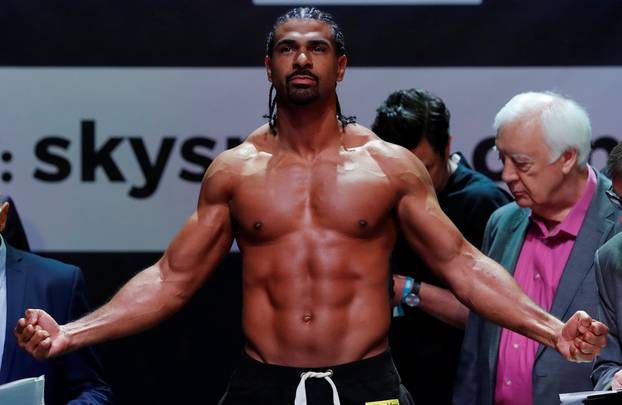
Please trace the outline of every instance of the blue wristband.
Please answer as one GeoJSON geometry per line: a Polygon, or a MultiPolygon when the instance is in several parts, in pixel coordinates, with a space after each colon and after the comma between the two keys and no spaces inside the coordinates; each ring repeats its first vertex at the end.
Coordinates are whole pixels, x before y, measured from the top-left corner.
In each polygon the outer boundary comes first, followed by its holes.
{"type": "Polygon", "coordinates": [[[406,297],[411,292],[414,285],[414,279],[411,277],[405,277],[405,283],[403,289],[402,295],[399,304],[393,308],[393,314],[392,312],[393,317],[400,317],[405,315],[405,312],[403,308],[402,303],[406,297]]]}
{"type": "Polygon", "coordinates": [[[412,290],[414,283],[414,279],[411,277],[405,277],[405,282],[401,299],[401,303],[412,290]]]}

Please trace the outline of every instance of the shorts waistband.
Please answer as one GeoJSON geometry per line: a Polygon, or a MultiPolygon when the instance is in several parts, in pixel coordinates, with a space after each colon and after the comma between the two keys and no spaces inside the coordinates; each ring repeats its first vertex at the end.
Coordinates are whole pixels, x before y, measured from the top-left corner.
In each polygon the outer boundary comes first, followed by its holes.
{"type": "Polygon", "coordinates": [[[332,379],[336,381],[342,381],[352,379],[360,379],[367,375],[371,378],[377,377],[379,373],[388,372],[397,374],[390,351],[386,351],[378,355],[368,358],[348,363],[335,365],[330,365],[323,367],[293,367],[263,363],[252,358],[244,352],[242,358],[239,369],[244,374],[250,378],[270,380],[273,381],[277,379],[281,380],[285,383],[298,382],[301,377],[301,373],[310,371],[319,372],[324,372],[330,369],[333,373],[332,379]]]}

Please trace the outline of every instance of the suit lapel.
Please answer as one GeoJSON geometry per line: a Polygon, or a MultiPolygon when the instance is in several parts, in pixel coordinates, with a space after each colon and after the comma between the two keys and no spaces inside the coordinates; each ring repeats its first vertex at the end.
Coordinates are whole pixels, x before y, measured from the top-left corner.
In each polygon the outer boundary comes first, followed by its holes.
{"type": "MultiPolygon", "coordinates": [[[[611,232],[616,220],[616,212],[608,201],[605,192],[610,183],[602,176],[598,174],[598,182],[583,223],[577,236],[555,294],[550,313],[559,319],[564,319],[571,304],[593,264],[594,252],[604,243],[611,232]]],[[[536,355],[536,360],[543,352],[546,347],[541,344],[536,355]]]]}
{"type": "Polygon", "coordinates": [[[529,210],[521,209],[508,225],[507,232],[501,240],[502,243],[500,247],[505,250],[499,262],[507,270],[512,274],[514,274],[517,261],[522,247],[529,223],[529,210]]]}
{"type": "MultiPolygon", "coordinates": [[[[499,263],[511,274],[514,274],[516,264],[522,247],[529,223],[529,210],[523,209],[518,209],[514,216],[508,221],[507,225],[503,224],[499,224],[500,235],[496,238],[491,250],[488,254],[490,257],[497,258],[499,263]]],[[[488,322],[490,338],[490,343],[488,356],[490,373],[490,385],[493,389],[493,396],[494,392],[500,337],[502,328],[496,324],[488,322]]]]}
{"type": "Polygon", "coordinates": [[[0,383],[5,383],[10,376],[8,372],[12,368],[14,356],[17,349],[17,342],[13,334],[13,330],[19,318],[23,316],[27,273],[23,267],[21,255],[7,244],[6,269],[7,303],[7,323],[5,339],[4,351],[2,359],[2,369],[0,372],[0,383]]]}

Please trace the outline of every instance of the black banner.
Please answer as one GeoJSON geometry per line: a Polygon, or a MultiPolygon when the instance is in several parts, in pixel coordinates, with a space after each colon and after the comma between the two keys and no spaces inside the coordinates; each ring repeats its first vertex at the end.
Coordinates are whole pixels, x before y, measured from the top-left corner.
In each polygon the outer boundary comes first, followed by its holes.
{"type": "MultiPolygon", "coordinates": [[[[597,66],[622,65],[622,3],[618,0],[577,0],[555,1],[518,0],[484,1],[480,5],[372,6],[334,6],[323,8],[333,13],[345,32],[351,66],[597,66]]],[[[108,1],[104,0],[74,1],[8,0],[0,10],[0,34],[3,38],[3,50],[0,54],[0,66],[256,66],[263,61],[265,37],[275,18],[291,7],[257,6],[251,1],[188,1],[158,0],[108,1]]]]}

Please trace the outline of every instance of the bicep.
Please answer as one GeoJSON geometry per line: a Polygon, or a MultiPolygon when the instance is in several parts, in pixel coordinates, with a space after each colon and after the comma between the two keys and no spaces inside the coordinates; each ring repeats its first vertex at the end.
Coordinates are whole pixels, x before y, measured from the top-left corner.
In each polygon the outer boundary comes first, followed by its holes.
{"type": "Polygon", "coordinates": [[[175,237],[167,249],[159,264],[163,267],[163,277],[184,277],[198,278],[197,282],[203,281],[219,261],[229,250],[233,241],[231,221],[229,215],[229,208],[225,205],[217,205],[204,208],[204,212],[194,212],[175,237]]]}
{"type": "Polygon", "coordinates": [[[460,232],[441,209],[436,196],[430,176],[424,166],[413,153],[403,148],[395,147],[384,155],[392,159],[379,159],[380,166],[388,173],[397,193],[396,210],[401,231],[411,247],[416,251],[430,269],[438,276],[446,281],[455,294],[455,288],[461,285],[460,280],[469,275],[464,270],[474,264],[473,259],[480,259],[477,249],[467,242],[460,232]]]}
{"type": "Polygon", "coordinates": [[[229,202],[229,196],[230,176],[221,173],[208,170],[202,185],[197,209],[189,218],[174,238],[158,263],[160,270],[160,276],[163,281],[178,281],[188,285],[184,286],[184,291],[194,291],[206,280],[221,259],[228,253],[233,241],[232,223],[229,202]]]}
{"type": "Polygon", "coordinates": [[[410,244],[431,269],[445,278],[445,272],[448,264],[461,254],[468,244],[462,235],[441,209],[439,205],[432,187],[424,178],[412,181],[406,193],[401,197],[397,208],[402,232],[410,244]]]}

